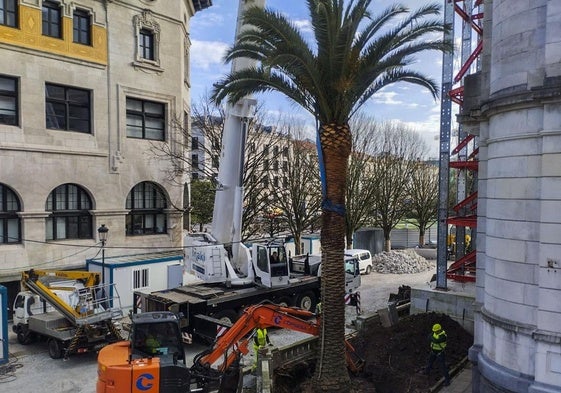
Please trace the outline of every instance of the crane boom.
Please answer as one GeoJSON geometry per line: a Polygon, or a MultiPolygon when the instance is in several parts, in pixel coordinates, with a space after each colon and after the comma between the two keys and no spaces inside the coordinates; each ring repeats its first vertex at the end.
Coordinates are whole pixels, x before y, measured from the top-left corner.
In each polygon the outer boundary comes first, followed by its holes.
{"type": "MultiPolygon", "coordinates": [[[[243,197],[243,182],[245,147],[249,121],[253,116],[256,100],[251,97],[246,97],[235,103],[228,103],[226,109],[218,177],[218,188],[216,192],[211,233],[217,242],[225,244],[233,243],[233,261],[239,260],[239,251],[237,246],[241,240],[241,232],[243,197]]],[[[243,21],[243,14],[249,7],[264,7],[265,0],[239,0],[236,33],[236,41],[244,28],[243,21]]],[[[236,72],[256,65],[256,61],[247,57],[233,60],[231,71],[236,72]]]]}

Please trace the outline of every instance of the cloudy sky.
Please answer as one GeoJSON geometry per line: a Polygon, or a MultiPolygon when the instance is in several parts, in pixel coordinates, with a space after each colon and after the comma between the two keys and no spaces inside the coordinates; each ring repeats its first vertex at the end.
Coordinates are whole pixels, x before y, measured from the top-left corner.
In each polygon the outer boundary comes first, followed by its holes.
{"type": "MultiPolygon", "coordinates": [[[[230,66],[223,63],[224,50],[233,44],[237,14],[238,0],[213,0],[213,6],[196,14],[191,20],[190,32],[192,42],[191,59],[192,102],[198,102],[211,88],[213,83],[230,70],[230,66]]],[[[378,120],[399,120],[419,132],[430,147],[429,157],[438,157],[438,141],[440,118],[440,100],[435,101],[428,91],[414,85],[404,83],[385,88],[371,99],[362,109],[378,120]]],[[[310,31],[310,24],[307,15],[306,2],[301,0],[266,0],[266,6],[286,14],[305,34],[310,31]]],[[[264,103],[266,108],[273,115],[280,113],[299,113],[303,120],[312,124],[313,120],[307,112],[302,112],[283,96],[272,93],[255,97],[264,103]]],[[[431,53],[418,58],[415,65],[416,69],[428,75],[440,84],[441,76],[442,55],[438,53],[431,53]]],[[[397,0],[374,0],[371,11],[376,15],[397,0]]],[[[401,0],[402,4],[413,8],[418,6],[419,0],[401,0]]]]}

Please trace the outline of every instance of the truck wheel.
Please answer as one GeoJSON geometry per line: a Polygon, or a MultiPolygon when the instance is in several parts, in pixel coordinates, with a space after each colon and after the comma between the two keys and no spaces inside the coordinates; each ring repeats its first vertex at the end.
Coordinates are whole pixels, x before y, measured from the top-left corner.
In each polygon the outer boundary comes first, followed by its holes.
{"type": "Polygon", "coordinates": [[[313,292],[309,291],[308,291],[298,296],[296,304],[296,306],[300,308],[308,311],[312,311],[315,310],[316,304],[316,297],[313,292]]]}
{"type": "Polygon", "coordinates": [[[365,274],[368,275],[370,274],[372,270],[372,266],[370,265],[369,264],[366,268],[365,274]]]}
{"type": "Polygon", "coordinates": [[[218,312],[212,316],[214,318],[226,323],[234,324],[238,318],[238,315],[232,310],[224,310],[219,312],[218,312]]]}
{"type": "Polygon", "coordinates": [[[282,297],[277,301],[277,305],[284,307],[290,307],[292,304],[292,300],[288,297],[282,297]]]}
{"type": "Polygon", "coordinates": [[[22,329],[20,329],[17,334],[17,342],[23,345],[27,345],[30,344],[33,340],[33,334],[30,332],[26,330],[22,329]]]}
{"type": "Polygon", "coordinates": [[[62,345],[60,341],[52,338],[49,338],[48,343],[48,348],[49,354],[52,359],[60,359],[62,356],[63,348],[62,350],[62,345]]]}

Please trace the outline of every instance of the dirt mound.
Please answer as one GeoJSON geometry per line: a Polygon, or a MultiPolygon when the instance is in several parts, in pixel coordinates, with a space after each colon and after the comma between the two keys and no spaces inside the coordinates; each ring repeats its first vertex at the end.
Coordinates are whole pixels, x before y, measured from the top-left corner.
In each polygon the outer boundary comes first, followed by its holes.
{"type": "MultiPolygon", "coordinates": [[[[442,325],[448,336],[448,343],[446,353],[446,358],[449,368],[456,365],[467,356],[468,350],[473,342],[473,337],[456,322],[446,315],[437,313],[427,313],[414,315],[402,318],[397,324],[389,328],[378,326],[372,327],[358,336],[352,343],[366,362],[363,371],[360,375],[352,377],[352,392],[387,393],[413,393],[428,392],[430,387],[437,383],[441,376],[438,367],[434,368],[429,377],[422,374],[429,355],[429,337],[432,325],[438,323],[442,325]]],[[[288,370],[282,370],[276,374],[275,382],[276,392],[282,392],[305,393],[310,391],[310,379],[313,374],[315,365],[310,363],[299,365],[288,370]]]]}

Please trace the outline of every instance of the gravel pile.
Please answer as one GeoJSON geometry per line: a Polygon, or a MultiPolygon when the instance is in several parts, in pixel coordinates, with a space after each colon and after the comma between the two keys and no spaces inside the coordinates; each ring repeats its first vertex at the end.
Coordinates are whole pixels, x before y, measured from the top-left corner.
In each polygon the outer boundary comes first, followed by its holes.
{"type": "Polygon", "coordinates": [[[373,265],[373,270],[379,273],[406,274],[417,273],[426,271],[430,269],[434,269],[435,263],[434,261],[430,261],[421,256],[411,249],[407,249],[405,250],[394,250],[377,254],[372,257],[373,265]]]}

